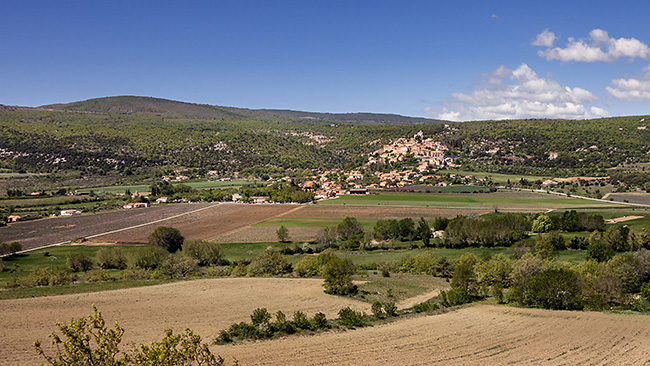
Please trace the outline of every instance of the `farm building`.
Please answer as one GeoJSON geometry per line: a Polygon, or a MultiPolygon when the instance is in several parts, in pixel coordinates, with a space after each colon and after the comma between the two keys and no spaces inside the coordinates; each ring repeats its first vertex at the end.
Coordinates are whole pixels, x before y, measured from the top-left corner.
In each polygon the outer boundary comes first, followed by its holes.
{"type": "Polygon", "coordinates": [[[127,209],[138,208],[144,208],[149,207],[149,203],[143,202],[139,202],[135,203],[129,203],[123,206],[123,207],[127,209]]]}
{"type": "Polygon", "coordinates": [[[263,196],[253,196],[251,198],[254,204],[259,204],[268,202],[267,201],[267,197],[263,196]]]}
{"type": "Polygon", "coordinates": [[[8,221],[8,222],[12,223],[10,222],[16,222],[20,220],[21,218],[21,216],[17,215],[11,215],[7,217],[8,221]]]}
{"type": "Polygon", "coordinates": [[[81,211],[74,209],[70,209],[68,210],[61,210],[60,213],[61,216],[67,216],[80,215],[81,213],[81,211]]]}

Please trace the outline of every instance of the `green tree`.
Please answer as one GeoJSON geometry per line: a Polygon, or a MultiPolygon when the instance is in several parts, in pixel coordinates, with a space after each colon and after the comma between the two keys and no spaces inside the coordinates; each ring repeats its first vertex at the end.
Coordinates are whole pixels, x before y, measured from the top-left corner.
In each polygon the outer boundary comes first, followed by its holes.
{"type": "Polygon", "coordinates": [[[544,215],[539,215],[535,220],[532,225],[532,231],[536,233],[544,233],[548,232],[552,229],[552,225],[553,223],[549,216],[542,214],[544,215]]]}
{"type": "Polygon", "coordinates": [[[475,269],[477,262],[476,256],[472,253],[464,253],[459,259],[456,265],[452,276],[451,287],[454,288],[460,288],[469,296],[473,296],[476,294],[478,281],[475,269]]]}
{"type": "Polygon", "coordinates": [[[323,270],[325,292],[340,295],[345,295],[357,293],[357,288],[352,281],[352,275],[356,272],[356,268],[350,259],[341,259],[335,256],[335,259],[330,259],[325,266],[323,270]]]}
{"type": "Polygon", "coordinates": [[[614,251],[611,245],[598,241],[590,243],[587,247],[585,260],[593,259],[599,262],[606,262],[610,260],[614,255],[614,251]]]}
{"type": "Polygon", "coordinates": [[[418,235],[422,241],[424,246],[427,247],[430,245],[430,242],[432,234],[431,228],[423,217],[422,216],[418,222],[418,224],[417,231],[418,235]]]}
{"type": "Polygon", "coordinates": [[[155,246],[161,247],[167,250],[168,252],[173,253],[182,247],[184,239],[179,230],[171,227],[159,226],[149,235],[148,240],[150,245],[155,246]]]}
{"type": "Polygon", "coordinates": [[[186,255],[197,260],[200,266],[218,265],[227,264],[224,251],[220,244],[200,240],[185,240],[182,245],[182,252],[186,255]]]}
{"type": "Polygon", "coordinates": [[[276,232],[277,237],[280,242],[289,242],[289,232],[288,230],[284,225],[280,226],[276,232]]]}
{"type": "Polygon", "coordinates": [[[274,275],[279,275],[292,272],[292,266],[281,253],[270,248],[259,254],[253,259],[248,267],[248,270],[251,275],[256,276],[267,274],[274,275]]]}
{"type": "Polygon", "coordinates": [[[581,298],[582,290],[579,277],[574,271],[567,269],[559,268],[561,269],[548,269],[537,275],[531,279],[524,293],[524,304],[538,306],[543,308],[557,310],[581,310],[584,306],[581,298]]]}

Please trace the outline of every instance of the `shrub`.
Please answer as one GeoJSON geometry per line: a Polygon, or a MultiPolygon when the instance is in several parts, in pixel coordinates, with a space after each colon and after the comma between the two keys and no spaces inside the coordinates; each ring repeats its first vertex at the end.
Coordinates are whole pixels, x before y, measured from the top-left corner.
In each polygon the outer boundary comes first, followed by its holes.
{"type": "Polygon", "coordinates": [[[383,309],[387,316],[391,317],[395,317],[397,314],[397,308],[396,304],[391,302],[392,303],[387,303],[383,304],[383,309]]]}
{"type": "Polygon", "coordinates": [[[67,258],[67,267],[74,272],[85,272],[92,268],[93,262],[89,255],[85,253],[80,253],[73,255],[69,255],[67,258]]]}
{"type": "Polygon", "coordinates": [[[292,266],[282,254],[272,249],[267,249],[266,251],[258,255],[253,259],[248,267],[248,271],[251,275],[256,276],[267,274],[272,275],[278,275],[292,272],[292,266]]]}
{"type": "Polygon", "coordinates": [[[160,247],[165,249],[172,254],[182,247],[184,239],[179,230],[171,227],[158,226],[149,236],[148,239],[150,245],[160,247]]]}
{"type": "Polygon", "coordinates": [[[132,267],[144,269],[155,269],[159,267],[162,263],[170,254],[164,249],[159,247],[150,247],[148,248],[143,248],[140,250],[131,251],[129,259],[129,267],[132,267]]]}
{"type": "Polygon", "coordinates": [[[208,275],[212,277],[226,277],[231,275],[233,269],[229,266],[210,266],[208,270],[208,275]]]}
{"type": "Polygon", "coordinates": [[[201,240],[187,240],[182,245],[182,252],[186,255],[197,260],[199,266],[218,265],[227,264],[224,251],[220,244],[208,242],[201,240]]]}
{"type": "Polygon", "coordinates": [[[293,324],[294,324],[296,328],[301,329],[308,330],[312,330],[312,324],[304,313],[300,311],[296,311],[294,314],[293,319],[293,324]]]}
{"type": "Polygon", "coordinates": [[[417,312],[415,313],[427,312],[439,309],[439,308],[438,304],[432,301],[425,301],[427,302],[420,303],[413,306],[413,311],[417,312]]]}
{"type": "Polygon", "coordinates": [[[329,327],[329,323],[326,318],[325,314],[319,312],[317,313],[316,313],[312,319],[311,323],[312,323],[314,329],[328,329],[329,327]]]}
{"type": "Polygon", "coordinates": [[[557,310],[581,310],[583,307],[581,296],[581,288],[578,275],[574,271],[566,269],[548,269],[537,275],[530,280],[524,294],[524,303],[530,305],[539,306],[543,308],[557,310]]]}
{"type": "Polygon", "coordinates": [[[125,269],[127,266],[127,259],[124,253],[121,248],[101,248],[96,254],[96,260],[99,267],[103,269],[125,269]]]}
{"type": "Polygon", "coordinates": [[[344,326],[351,329],[357,327],[362,327],[364,324],[364,315],[362,312],[353,310],[349,307],[347,307],[342,309],[338,312],[339,322],[344,326]]]}
{"type": "Polygon", "coordinates": [[[125,269],[122,273],[122,279],[127,281],[134,280],[134,281],[141,280],[146,280],[151,279],[152,275],[152,271],[150,270],[134,267],[136,268],[129,268],[125,269]]]}
{"type": "Polygon", "coordinates": [[[587,248],[585,259],[593,259],[599,262],[606,262],[611,259],[614,255],[614,251],[611,245],[598,241],[596,241],[589,244],[587,248]]]}
{"type": "Polygon", "coordinates": [[[31,270],[27,281],[30,286],[45,286],[49,285],[49,281],[52,271],[49,267],[36,267],[31,270]]]}
{"type": "Polygon", "coordinates": [[[0,243],[0,255],[12,255],[22,250],[22,245],[17,242],[13,242],[8,244],[6,243],[0,243]]]}
{"type": "Polygon", "coordinates": [[[97,270],[92,270],[86,273],[84,280],[88,282],[101,282],[114,281],[115,279],[106,271],[102,269],[95,269],[97,270]]]}
{"type": "Polygon", "coordinates": [[[288,229],[284,226],[280,226],[278,230],[276,232],[277,237],[279,242],[289,242],[289,233],[288,229]]]}
{"type": "Polygon", "coordinates": [[[330,261],[325,266],[323,271],[325,292],[338,295],[345,295],[357,293],[357,287],[352,282],[352,275],[356,272],[356,268],[350,259],[343,259],[337,258],[330,261]]]}
{"type": "Polygon", "coordinates": [[[251,321],[254,326],[258,326],[262,324],[268,324],[271,318],[271,315],[266,308],[258,308],[253,311],[253,312],[250,317],[251,317],[251,321]]]}
{"type": "Polygon", "coordinates": [[[382,303],[378,301],[375,301],[372,305],[371,310],[374,316],[379,319],[383,318],[385,314],[384,312],[382,303]]]}
{"type": "Polygon", "coordinates": [[[176,278],[182,278],[186,277],[196,271],[198,264],[197,260],[184,255],[168,255],[161,264],[159,268],[160,272],[165,276],[171,279],[176,278]]]}

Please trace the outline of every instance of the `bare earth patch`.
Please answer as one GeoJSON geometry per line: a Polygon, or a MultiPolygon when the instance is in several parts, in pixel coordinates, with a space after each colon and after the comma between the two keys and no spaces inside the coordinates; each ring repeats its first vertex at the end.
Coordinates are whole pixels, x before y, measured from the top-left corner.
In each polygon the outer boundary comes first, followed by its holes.
{"type": "Polygon", "coordinates": [[[242,365],[500,365],[504,364],[549,365],[621,365],[644,364],[650,359],[650,349],[646,346],[650,340],[650,317],[639,315],[622,315],[587,312],[548,311],[536,309],[523,309],[485,305],[471,307],[439,315],[418,317],[373,327],[338,333],[332,332],[310,337],[294,337],[264,342],[214,347],[214,351],[229,359],[236,357],[242,365]]]}
{"type": "Polygon", "coordinates": [[[624,217],[615,218],[606,220],[607,223],[615,223],[624,222],[641,218],[645,217],[643,216],[622,216],[624,217]]]}
{"type": "Polygon", "coordinates": [[[250,321],[250,315],[257,307],[265,307],[273,314],[281,309],[290,318],[294,311],[300,310],[310,317],[317,312],[323,312],[330,318],[335,318],[339,309],[350,305],[353,309],[369,312],[368,304],[344,298],[328,295],[323,292],[322,279],[240,278],[222,278],[179,282],[155,286],[91,293],[0,301],[1,314],[0,321],[0,365],[38,364],[42,361],[32,349],[33,342],[37,337],[49,346],[48,335],[55,329],[55,321],[67,322],[72,318],[84,317],[92,313],[91,304],[96,305],[110,326],[117,321],[126,331],[122,344],[147,343],[162,338],[164,329],[171,328],[178,333],[189,327],[209,342],[223,329],[236,322],[250,321]]]}

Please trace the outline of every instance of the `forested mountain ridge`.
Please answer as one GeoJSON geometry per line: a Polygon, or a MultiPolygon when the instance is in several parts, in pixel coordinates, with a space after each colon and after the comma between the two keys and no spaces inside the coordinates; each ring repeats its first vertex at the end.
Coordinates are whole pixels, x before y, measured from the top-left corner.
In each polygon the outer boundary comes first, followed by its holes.
{"type": "Polygon", "coordinates": [[[293,120],[297,123],[307,124],[340,122],[366,124],[421,124],[446,122],[438,120],[423,118],[410,117],[393,114],[365,113],[321,113],[286,110],[260,109],[249,109],[202,104],[197,104],[150,97],[132,96],[117,96],[113,97],[97,98],[72,103],[44,105],[38,108],[49,110],[100,113],[141,114],[149,114],[211,120],[251,120],[262,121],[293,120]]]}
{"type": "Polygon", "coordinates": [[[353,123],[320,119],[315,122],[308,112],[291,112],[292,116],[286,116],[277,111],[262,111],[192,104],[145,97],[110,97],[62,105],[50,105],[37,108],[0,107],[0,168],[25,172],[80,171],[86,174],[106,174],[112,172],[148,171],[163,166],[175,166],[219,171],[225,174],[246,169],[284,172],[288,169],[350,169],[362,166],[367,160],[367,156],[394,139],[412,136],[422,129],[424,136],[443,142],[449,149],[446,154],[456,157],[464,169],[509,173],[557,175],[605,175],[607,169],[625,164],[649,161],[650,143],[650,129],[646,129],[646,122],[650,117],[639,116],[606,118],[591,120],[522,120],[408,124],[368,123],[370,118],[391,120],[392,115],[354,114],[367,123],[353,123]]]}

